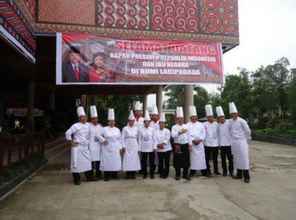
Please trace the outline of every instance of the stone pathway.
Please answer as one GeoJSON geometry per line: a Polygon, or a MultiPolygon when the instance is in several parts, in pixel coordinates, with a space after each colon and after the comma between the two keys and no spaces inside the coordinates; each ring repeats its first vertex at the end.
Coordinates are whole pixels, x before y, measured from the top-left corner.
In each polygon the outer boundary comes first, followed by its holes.
{"type": "Polygon", "coordinates": [[[219,220],[244,219],[248,220],[257,219],[276,220],[295,219],[296,213],[296,147],[259,142],[254,141],[251,146],[252,172],[251,184],[245,184],[239,180],[234,180],[229,177],[216,177],[212,178],[196,177],[191,182],[181,181],[177,182],[173,178],[174,172],[171,168],[171,178],[164,180],[157,178],[153,180],[148,179],[144,180],[140,177],[135,181],[122,179],[115,181],[105,182],[101,181],[88,183],[84,182],[79,186],[74,186],[67,166],[69,162],[69,151],[64,151],[48,164],[45,169],[41,171],[6,199],[0,202],[0,219],[7,220],[15,219],[20,220],[52,220],[56,219],[67,220],[101,219],[108,220],[114,219],[119,220],[180,219],[190,219],[194,220],[203,219],[219,220]]]}

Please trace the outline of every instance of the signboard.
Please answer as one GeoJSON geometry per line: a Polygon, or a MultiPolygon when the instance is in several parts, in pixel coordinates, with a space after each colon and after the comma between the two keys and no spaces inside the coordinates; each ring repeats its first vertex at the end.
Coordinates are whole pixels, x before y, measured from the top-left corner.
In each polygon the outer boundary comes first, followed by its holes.
{"type": "Polygon", "coordinates": [[[64,34],[59,33],[57,36],[56,85],[91,84],[138,85],[145,85],[158,84],[156,85],[211,83],[222,83],[223,79],[222,54],[221,44],[217,43],[186,41],[169,41],[147,40],[127,40],[104,38],[95,35],[83,34],[64,34]]]}
{"type": "MultiPolygon", "coordinates": [[[[28,109],[26,108],[8,108],[6,112],[7,115],[14,115],[16,117],[26,117],[28,113],[28,109]]],[[[44,112],[42,110],[35,108],[33,110],[33,116],[36,117],[40,117],[44,115],[44,112]]]]}

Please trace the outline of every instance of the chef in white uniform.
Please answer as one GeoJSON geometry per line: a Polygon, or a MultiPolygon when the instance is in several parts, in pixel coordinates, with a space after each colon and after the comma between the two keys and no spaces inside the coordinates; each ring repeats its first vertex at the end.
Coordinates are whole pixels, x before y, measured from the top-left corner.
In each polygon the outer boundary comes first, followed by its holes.
{"type": "Polygon", "coordinates": [[[139,146],[138,142],[139,132],[138,127],[134,125],[135,121],[135,117],[134,116],[133,111],[131,111],[128,120],[128,125],[123,128],[122,133],[123,154],[123,169],[126,173],[126,178],[129,179],[135,179],[136,177],[136,171],[138,171],[141,169],[139,155],[139,146]]]}
{"type": "Polygon", "coordinates": [[[146,111],[145,114],[144,123],[144,127],[140,128],[139,131],[139,143],[141,154],[141,163],[143,178],[147,178],[147,165],[149,160],[149,170],[150,178],[154,180],[155,164],[155,152],[157,148],[156,149],[154,138],[154,130],[150,125],[150,120],[151,122],[150,116],[148,111],[146,111]]]}
{"type": "Polygon", "coordinates": [[[159,129],[154,130],[154,135],[155,145],[157,149],[157,152],[159,160],[159,172],[160,178],[162,178],[166,179],[169,175],[170,161],[170,157],[172,149],[171,142],[170,143],[171,134],[169,129],[165,128],[165,124],[166,120],[165,117],[165,113],[161,113],[160,116],[159,125],[159,129]]]}
{"type": "Polygon", "coordinates": [[[97,110],[95,105],[91,105],[93,106],[90,106],[90,114],[91,118],[90,127],[90,145],[89,145],[92,163],[92,169],[96,178],[96,180],[101,179],[100,163],[101,157],[101,145],[105,140],[102,136],[103,131],[103,127],[98,123],[98,117],[97,110]]]}
{"type": "Polygon", "coordinates": [[[229,171],[229,175],[233,176],[233,156],[231,150],[231,145],[230,128],[230,124],[229,120],[225,120],[225,117],[223,109],[220,105],[216,107],[216,112],[218,119],[218,134],[219,144],[221,155],[222,166],[223,172],[223,176],[227,176],[229,171]],[[227,159],[228,161],[228,167],[227,164],[227,159]]]}
{"type": "Polygon", "coordinates": [[[71,162],[70,166],[73,177],[74,185],[80,185],[80,173],[84,171],[87,181],[93,180],[92,175],[91,157],[89,149],[89,145],[90,133],[89,123],[87,123],[87,117],[83,107],[79,106],[77,109],[77,113],[80,121],[74,124],[67,130],[65,134],[66,138],[71,144],[71,162]]]}
{"type": "Polygon", "coordinates": [[[222,175],[219,173],[218,164],[219,147],[218,136],[218,123],[215,121],[214,116],[212,105],[209,104],[205,106],[205,109],[207,118],[207,122],[203,123],[206,131],[206,135],[204,143],[205,147],[205,152],[207,168],[207,174],[211,177],[212,173],[210,166],[210,160],[212,157],[214,168],[214,173],[217,175],[222,175]]]}
{"type": "Polygon", "coordinates": [[[143,107],[142,103],[141,103],[138,101],[137,100],[134,106],[134,110],[135,122],[135,126],[139,127],[137,128],[142,128],[144,125],[144,118],[142,116],[143,107]]]}
{"type": "MultiPolygon", "coordinates": [[[[144,118],[142,116],[143,109],[143,105],[140,101],[136,101],[134,105],[134,112],[135,120],[134,125],[139,129],[143,127],[144,127],[144,118]]],[[[141,174],[144,172],[141,170],[138,172],[141,174]]],[[[141,159],[141,152],[139,152],[139,155],[141,159]]]]}
{"type": "Polygon", "coordinates": [[[183,175],[182,177],[187,180],[190,180],[190,176],[188,175],[188,171],[190,167],[190,153],[192,145],[191,137],[189,133],[188,128],[186,124],[184,124],[184,117],[183,108],[181,107],[177,107],[176,114],[176,124],[172,127],[172,131],[171,134],[174,140],[174,165],[176,173],[175,179],[180,180],[181,173],[181,169],[183,169],[183,175]]]}
{"type": "Polygon", "coordinates": [[[231,102],[230,104],[229,102],[229,111],[232,118],[230,121],[230,133],[232,142],[231,145],[233,150],[234,162],[234,166],[237,170],[237,174],[234,178],[238,179],[242,179],[242,175],[244,178],[244,182],[249,183],[250,181],[250,176],[249,171],[250,167],[249,162],[249,148],[248,141],[251,140],[251,131],[246,121],[240,117],[237,109],[235,103],[231,102]]]}
{"type": "Polygon", "coordinates": [[[122,147],[121,134],[120,130],[115,126],[115,114],[114,109],[108,109],[108,126],[104,127],[103,132],[102,134],[105,140],[103,144],[101,146],[101,164],[100,168],[104,173],[104,181],[108,181],[111,178],[117,179],[117,172],[122,170],[121,153],[122,147]]]}
{"type": "MultiPolygon", "coordinates": [[[[158,109],[156,105],[155,104],[152,108],[152,110],[150,114],[151,119],[150,126],[151,127],[155,130],[159,129],[159,113],[158,109]]],[[[155,166],[157,166],[157,172],[155,173],[159,173],[159,160],[157,152],[155,152],[155,166]]]]}
{"type": "Polygon", "coordinates": [[[192,141],[192,149],[190,153],[190,174],[191,178],[196,172],[197,171],[201,171],[202,175],[206,176],[207,174],[207,169],[205,157],[204,142],[203,144],[206,134],[204,126],[201,122],[198,121],[197,111],[195,106],[190,106],[189,110],[190,118],[190,123],[189,121],[187,125],[192,141]]]}
{"type": "Polygon", "coordinates": [[[152,110],[150,114],[151,118],[150,126],[155,129],[158,129],[159,127],[159,112],[157,106],[153,106],[152,110]]]}

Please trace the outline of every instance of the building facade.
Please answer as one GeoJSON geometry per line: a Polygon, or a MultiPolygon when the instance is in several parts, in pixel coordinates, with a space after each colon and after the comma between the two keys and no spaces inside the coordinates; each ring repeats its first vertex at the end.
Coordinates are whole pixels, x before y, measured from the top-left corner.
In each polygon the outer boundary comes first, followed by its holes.
{"type": "MultiPolygon", "coordinates": [[[[60,87],[55,86],[55,40],[57,32],[70,33],[89,33],[111,38],[130,39],[167,40],[184,40],[214,42],[222,43],[223,51],[227,52],[239,44],[238,0],[82,0],[0,0],[0,13],[1,67],[1,74],[4,78],[1,82],[2,94],[8,94],[0,97],[0,111],[5,112],[6,107],[23,107],[21,103],[40,103],[40,108],[53,108],[52,99],[58,102],[59,96],[64,101],[64,96],[76,98],[82,94],[114,93],[123,94],[143,94],[154,93],[161,94],[162,88],[155,86],[118,86],[114,87],[106,86],[93,86],[60,87]],[[11,102],[11,96],[18,97],[19,101],[11,102]],[[46,95],[46,102],[39,95],[46,95]],[[15,93],[21,94],[19,96],[11,95],[15,93]],[[28,98],[33,94],[34,98],[28,98]],[[34,95],[38,91],[38,95],[34,95]]],[[[185,93],[192,96],[192,88],[188,87],[185,93]]],[[[186,105],[191,104],[193,100],[185,100],[186,105]]],[[[162,99],[158,97],[158,104],[162,99]]]]}

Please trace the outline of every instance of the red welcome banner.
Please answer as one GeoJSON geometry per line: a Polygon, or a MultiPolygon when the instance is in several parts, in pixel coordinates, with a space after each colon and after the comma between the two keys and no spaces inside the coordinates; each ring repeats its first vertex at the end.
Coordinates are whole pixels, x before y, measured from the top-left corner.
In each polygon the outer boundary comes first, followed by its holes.
{"type": "Polygon", "coordinates": [[[95,35],[83,34],[57,34],[57,70],[56,81],[57,85],[78,84],[110,84],[125,85],[129,84],[133,85],[138,84],[148,85],[153,84],[186,84],[209,83],[222,83],[223,79],[222,56],[221,44],[217,43],[186,41],[129,40],[113,39],[99,37],[95,35]]]}

